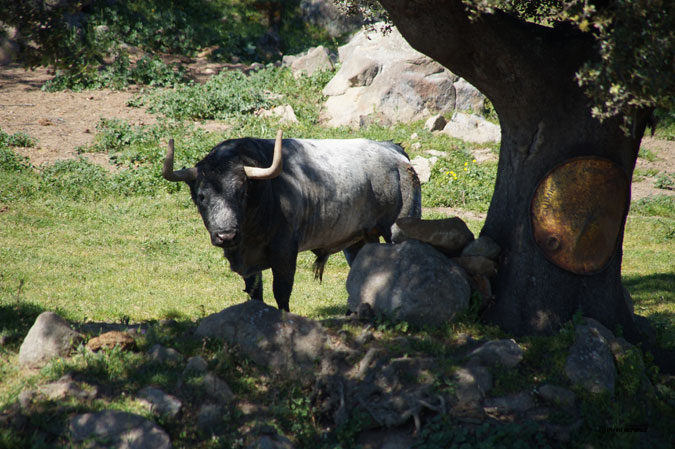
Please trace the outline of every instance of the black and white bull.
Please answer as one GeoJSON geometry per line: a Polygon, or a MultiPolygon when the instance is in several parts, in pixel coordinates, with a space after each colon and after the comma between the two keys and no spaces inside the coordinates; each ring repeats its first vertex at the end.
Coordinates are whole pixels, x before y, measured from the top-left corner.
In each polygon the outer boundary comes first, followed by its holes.
{"type": "Polygon", "coordinates": [[[173,171],[173,140],[169,143],[162,174],[169,181],[187,183],[214,245],[222,248],[232,270],[244,278],[247,293],[254,299],[262,300],[262,270],[271,268],[273,275],[273,292],[279,309],[288,310],[296,267],[297,253],[311,249],[317,257],[314,267],[315,275],[320,278],[329,255],[343,250],[349,264],[367,241],[378,241],[381,235],[387,242],[396,241],[400,232],[394,222],[400,217],[421,216],[421,194],[419,180],[404,151],[397,144],[362,139],[322,140],[282,139],[280,129],[275,140],[248,138],[227,140],[217,145],[194,167],[173,171]]]}

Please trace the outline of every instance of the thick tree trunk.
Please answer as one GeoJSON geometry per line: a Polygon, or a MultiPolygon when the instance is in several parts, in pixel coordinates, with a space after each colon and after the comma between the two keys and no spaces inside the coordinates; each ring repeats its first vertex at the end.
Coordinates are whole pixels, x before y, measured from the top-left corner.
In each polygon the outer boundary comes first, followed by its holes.
{"type": "MultiPolygon", "coordinates": [[[[583,62],[595,56],[591,40],[575,30],[543,27],[521,22],[502,13],[484,15],[473,21],[469,19],[460,0],[422,0],[414,1],[380,0],[399,30],[412,46],[441,63],[479,88],[492,102],[500,118],[502,137],[496,186],[482,235],[489,235],[502,246],[499,271],[495,287],[496,301],[486,313],[486,318],[515,334],[549,333],[557,329],[578,310],[614,329],[620,325],[627,336],[633,334],[634,325],[621,282],[622,241],[628,202],[615,227],[618,231],[609,262],[588,274],[576,274],[550,261],[533,238],[532,199],[539,183],[553,168],[570,159],[582,157],[598,157],[614,162],[629,184],[646,121],[646,113],[635,114],[632,135],[626,135],[619,119],[600,122],[592,117],[590,102],[575,81],[574,75],[583,62]]],[[[625,200],[610,192],[607,202],[625,200]]]]}

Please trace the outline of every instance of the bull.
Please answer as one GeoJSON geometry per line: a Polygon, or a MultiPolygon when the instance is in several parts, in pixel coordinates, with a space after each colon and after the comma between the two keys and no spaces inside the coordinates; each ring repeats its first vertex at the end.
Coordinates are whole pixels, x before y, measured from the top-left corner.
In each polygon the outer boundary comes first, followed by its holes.
{"type": "Polygon", "coordinates": [[[226,140],[217,145],[194,167],[174,170],[174,150],[173,139],[169,143],[161,174],[167,181],[188,183],[192,199],[197,206],[213,245],[222,248],[232,270],[243,277],[246,291],[252,299],[263,300],[262,271],[271,267],[273,278],[273,294],[279,309],[289,311],[289,302],[295,276],[297,253],[310,250],[316,255],[314,274],[320,279],[329,255],[343,250],[349,265],[365,242],[384,240],[390,242],[402,239],[403,235],[394,222],[401,217],[419,217],[421,213],[421,194],[419,180],[402,148],[392,142],[379,142],[363,139],[283,139],[280,129],[275,140],[248,138],[226,140]]]}

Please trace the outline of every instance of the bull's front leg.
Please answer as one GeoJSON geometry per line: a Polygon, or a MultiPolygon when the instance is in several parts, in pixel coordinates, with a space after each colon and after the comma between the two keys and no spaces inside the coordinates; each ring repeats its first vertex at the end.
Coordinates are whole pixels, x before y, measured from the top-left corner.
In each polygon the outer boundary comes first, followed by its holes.
{"type": "Polygon", "coordinates": [[[262,274],[263,273],[259,272],[247,277],[244,277],[245,287],[245,292],[249,295],[250,299],[253,299],[263,301],[263,281],[262,274]]]}
{"type": "Polygon", "coordinates": [[[276,264],[271,267],[273,276],[273,292],[277,305],[280,310],[290,311],[289,306],[289,302],[293,286],[297,260],[297,251],[294,251],[287,253],[287,257],[285,257],[276,264]]]}

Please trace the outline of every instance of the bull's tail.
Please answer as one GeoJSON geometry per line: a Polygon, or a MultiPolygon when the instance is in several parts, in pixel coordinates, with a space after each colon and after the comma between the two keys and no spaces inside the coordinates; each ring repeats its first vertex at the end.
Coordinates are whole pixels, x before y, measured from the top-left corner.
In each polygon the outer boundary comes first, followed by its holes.
{"type": "MultiPolygon", "coordinates": [[[[422,209],[421,202],[421,184],[417,174],[412,165],[408,163],[399,165],[400,182],[402,205],[400,212],[397,218],[410,217],[420,218],[422,209]]],[[[405,240],[406,236],[395,223],[391,226],[392,237],[392,241],[396,243],[405,240]]]]}
{"type": "Polygon", "coordinates": [[[318,279],[321,284],[325,265],[330,255],[329,253],[319,252],[315,251],[316,259],[313,265],[314,277],[316,281],[318,279]]]}

